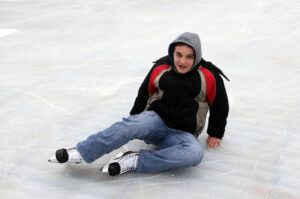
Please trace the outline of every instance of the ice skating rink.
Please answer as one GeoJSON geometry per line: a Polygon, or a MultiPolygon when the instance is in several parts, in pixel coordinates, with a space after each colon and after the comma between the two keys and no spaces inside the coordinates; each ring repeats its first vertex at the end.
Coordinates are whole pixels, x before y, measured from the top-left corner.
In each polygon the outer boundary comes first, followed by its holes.
{"type": "Polygon", "coordinates": [[[173,199],[177,198],[208,199],[300,199],[300,193],[300,60],[299,56],[300,48],[300,4],[298,0],[231,0],[227,1],[215,0],[208,1],[150,0],[146,1],[130,0],[105,0],[77,1],[39,0],[24,1],[20,0],[0,0],[0,191],[0,198],[20,199],[29,198],[54,198],[149,199],[173,199]],[[211,61],[221,68],[231,81],[226,83],[230,104],[230,113],[225,135],[220,149],[208,150],[206,146],[207,133],[203,132],[199,139],[205,149],[205,156],[202,163],[195,167],[151,174],[130,173],[122,176],[111,177],[99,172],[99,168],[117,152],[142,148],[154,148],[139,141],[133,141],[91,164],[71,165],[50,164],[46,161],[58,148],[71,146],[128,115],[134,101],[139,86],[155,60],[167,54],[168,44],[178,35],[186,31],[199,33],[202,42],[203,58],[211,61]]]}

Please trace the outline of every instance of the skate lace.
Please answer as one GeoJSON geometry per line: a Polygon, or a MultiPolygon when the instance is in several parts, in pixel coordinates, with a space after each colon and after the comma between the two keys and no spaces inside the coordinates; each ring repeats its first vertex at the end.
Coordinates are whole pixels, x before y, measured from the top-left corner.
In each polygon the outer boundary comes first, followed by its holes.
{"type": "Polygon", "coordinates": [[[68,150],[69,161],[72,162],[78,163],[83,162],[83,159],[77,150],[78,149],[73,148],[68,150]]]}
{"type": "Polygon", "coordinates": [[[118,161],[119,164],[121,169],[120,174],[130,171],[138,169],[137,168],[137,166],[138,154],[136,153],[132,154],[130,154],[120,158],[118,161]]]}

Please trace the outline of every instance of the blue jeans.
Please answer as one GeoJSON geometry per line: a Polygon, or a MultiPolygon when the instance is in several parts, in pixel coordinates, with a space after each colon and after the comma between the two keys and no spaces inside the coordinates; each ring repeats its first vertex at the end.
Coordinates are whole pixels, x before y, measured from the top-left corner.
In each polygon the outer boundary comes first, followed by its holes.
{"type": "Polygon", "coordinates": [[[85,141],[79,142],[76,147],[86,162],[89,163],[129,142],[130,140],[137,139],[144,140],[144,141],[158,146],[158,150],[153,151],[151,150],[140,150],[137,168],[137,172],[159,172],[172,169],[198,165],[201,161],[203,157],[203,150],[198,140],[190,133],[174,129],[167,127],[158,115],[153,111],[146,111],[139,114],[130,116],[126,118],[123,118],[123,122],[118,122],[106,129],[88,137],[85,141]]]}

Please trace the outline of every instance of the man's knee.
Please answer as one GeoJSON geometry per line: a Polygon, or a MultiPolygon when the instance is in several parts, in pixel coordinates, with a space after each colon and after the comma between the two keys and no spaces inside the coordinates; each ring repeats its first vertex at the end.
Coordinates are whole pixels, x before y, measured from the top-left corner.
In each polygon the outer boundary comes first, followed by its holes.
{"type": "Polygon", "coordinates": [[[149,133],[158,131],[158,130],[162,128],[162,123],[160,119],[155,112],[151,111],[146,111],[139,114],[128,116],[127,118],[123,118],[123,121],[117,124],[120,131],[124,131],[128,132],[126,135],[133,139],[137,138],[138,139],[144,139],[149,133]]]}
{"type": "Polygon", "coordinates": [[[123,122],[130,122],[134,123],[147,121],[152,118],[157,116],[157,114],[153,111],[145,111],[138,114],[132,115],[131,115],[126,118],[123,118],[123,122]]]}
{"type": "Polygon", "coordinates": [[[204,154],[203,149],[202,151],[202,146],[201,149],[198,150],[195,158],[195,165],[196,165],[200,164],[203,158],[204,154]]]}
{"type": "Polygon", "coordinates": [[[146,111],[141,113],[137,115],[136,114],[136,118],[134,118],[138,124],[139,127],[142,128],[146,128],[150,130],[150,132],[153,128],[156,129],[157,129],[157,127],[161,126],[162,121],[161,120],[159,116],[153,111],[146,111]]]}
{"type": "Polygon", "coordinates": [[[188,160],[187,160],[191,166],[195,166],[201,163],[202,159],[203,159],[204,153],[202,148],[200,144],[200,143],[198,144],[193,144],[187,147],[186,148],[188,155],[187,153],[188,160]]]}

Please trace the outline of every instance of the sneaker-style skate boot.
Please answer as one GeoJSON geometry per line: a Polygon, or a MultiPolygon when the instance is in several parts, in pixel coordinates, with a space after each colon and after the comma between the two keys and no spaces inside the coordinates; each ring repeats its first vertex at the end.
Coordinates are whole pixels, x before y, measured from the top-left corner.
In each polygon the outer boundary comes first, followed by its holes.
{"type": "Polygon", "coordinates": [[[52,157],[48,159],[48,162],[61,163],[67,163],[65,162],[72,163],[76,163],[76,164],[84,162],[83,158],[82,157],[78,151],[77,151],[76,147],[72,147],[74,148],[65,149],[61,149],[57,150],[55,156],[52,157]]]}
{"type": "Polygon", "coordinates": [[[118,154],[102,168],[101,172],[107,173],[111,176],[121,175],[122,174],[127,172],[136,170],[137,168],[139,154],[138,152],[128,151],[127,152],[118,154]]]}

